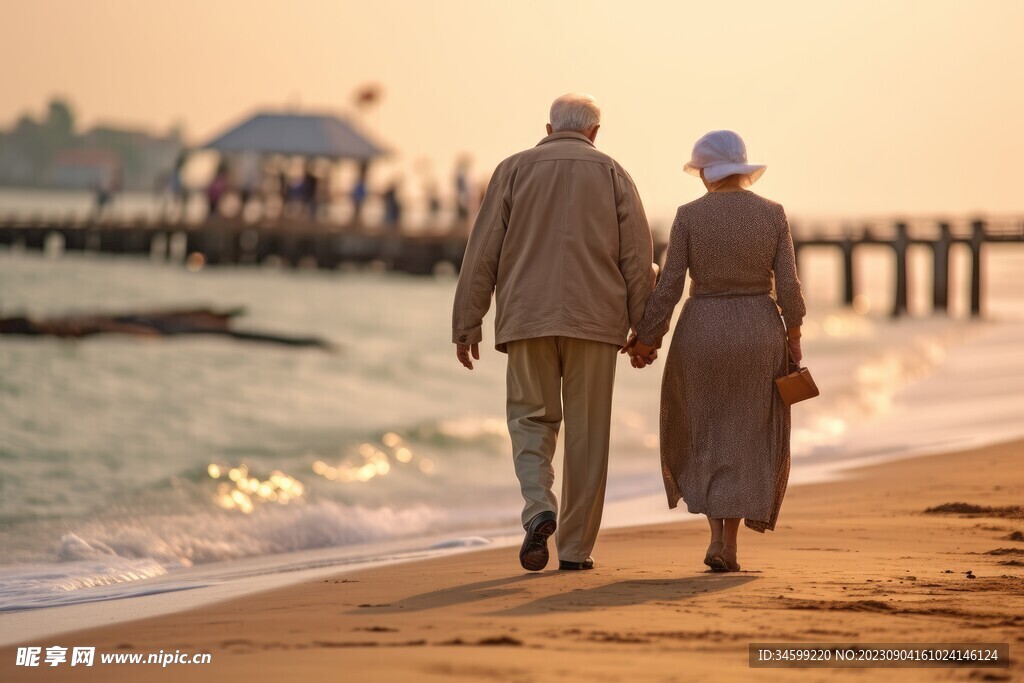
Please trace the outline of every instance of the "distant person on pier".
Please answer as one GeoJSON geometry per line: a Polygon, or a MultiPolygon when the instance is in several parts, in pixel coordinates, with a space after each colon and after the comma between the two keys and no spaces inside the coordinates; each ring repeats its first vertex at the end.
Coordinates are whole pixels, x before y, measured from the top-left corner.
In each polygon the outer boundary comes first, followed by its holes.
{"type": "Polygon", "coordinates": [[[427,207],[428,217],[431,227],[438,226],[441,209],[441,201],[438,190],[437,184],[432,180],[427,180],[424,191],[427,207]]]}
{"type": "Polygon", "coordinates": [[[93,217],[98,220],[103,218],[112,200],[112,193],[106,180],[102,180],[94,186],[94,202],[93,217]]]}
{"type": "Polygon", "coordinates": [[[390,233],[397,234],[400,230],[400,226],[402,214],[402,204],[399,197],[400,181],[396,179],[392,181],[382,195],[384,206],[384,221],[385,229],[390,233]]]}
{"type": "Polygon", "coordinates": [[[277,175],[278,183],[278,191],[281,207],[281,214],[284,215],[289,203],[289,199],[290,185],[287,172],[283,169],[280,169],[277,175]]]}
{"type": "Polygon", "coordinates": [[[458,227],[467,226],[469,219],[471,198],[469,178],[469,170],[470,164],[469,157],[461,156],[456,165],[455,182],[456,219],[458,223],[458,227]]]}
{"type": "Polygon", "coordinates": [[[119,167],[108,169],[108,172],[104,173],[95,187],[94,194],[95,202],[93,215],[96,220],[100,220],[105,217],[113,202],[115,194],[121,189],[122,181],[122,175],[119,167]]]}
{"type": "Polygon", "coordinates": [[[246,207],[251,200],[260,197],[262,191],[263,177],[263,170],[261,166],[259,157],[253,153],[247,153],[241,156],[240,165],[241,186],[240,191],[240,205],[239,212],[244,215],[246,207]]]}
{"type": "Polygon", "coordinates": [[[170,184],[171,198],[171,209],[176,212],[178,216],[183,218],[188,207],[188,189],[185,185],[184,174],[185,163],[188,159],[188,154],[182,149],[174,163],[174,167],[171,171],[171,180],[170,184]]]}
{"type": "Polygon", "coordinates": [[[225,160],[221,160],[218,165],[214,176],[208,186],[206,191],[208,204],[208,218],[214,217],[219,213],[221,201],[230,189],[230,173],[228,165],[225,160]]]}
{"type": "Polygon", "coordinates": [[[301,198],[307,215],[310,219],[316,221],[319,209],[319,177],[315,174],[314,164],[311,159],[306,165],[300,188],[301,198]]]}
{"type": "Polygon", "coordinates": [[[360,223],[364,204],[368,195],[368,189],[367,185],[369,168],[369,163],[365,161],[360,164],[357,179],[351,191],[350,196],[353,210],[352,217],[352,222],[356,224],[360,223]]]}
{"type": "Polygon", "coordinates": [[[457,359],[472,370],[483,338],[482,322],[496,290],[495,349],[507,354],[507,418],[514,466],[525,503],[521,516],[525,534],[519,557],[523,569],[541,571],[549,561],[548,539],[555,531],[560,570],[589,570],[595,566],[591,556],[601,524],[607,475],[613,386],[618,352],[631,328],[639,323],[656,278],[651,232],[636,187],[624,168],[593,145],[600,126],[600,111],[592,96],[570,94],[557,98],[551,106],[547,134],[537,145],[503,160],[493,173],[470,236],[455,295],[452,327],[457,359]],[[565,438],[561,502],[555,497],[553,457],[564,417],[565,438]]]}

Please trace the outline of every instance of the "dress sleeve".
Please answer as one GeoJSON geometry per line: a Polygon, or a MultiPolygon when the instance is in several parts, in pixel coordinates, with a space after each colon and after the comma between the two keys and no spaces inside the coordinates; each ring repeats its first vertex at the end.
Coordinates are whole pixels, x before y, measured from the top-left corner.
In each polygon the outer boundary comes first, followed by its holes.
{"type": "Polygon", "coordinates": [[[776,301],[781,309],[783,318],[787,328],[800,326],[806,313],[806,309],[797,270],[794,247],[790,227],[784,209],[779,206],[779,234],[773,268],[776,292],[776,301]]]}
{"type": "Polygon", "coordinates": [[[662,337],[668,332],[673,312],[683,293],[688,265],[688,231],[680,209],[677,213],[671,229],[665,265],[657,285],[648,300],[643,318],[636,329],[638,342],[650,346],[658,345],[662,337]]]}

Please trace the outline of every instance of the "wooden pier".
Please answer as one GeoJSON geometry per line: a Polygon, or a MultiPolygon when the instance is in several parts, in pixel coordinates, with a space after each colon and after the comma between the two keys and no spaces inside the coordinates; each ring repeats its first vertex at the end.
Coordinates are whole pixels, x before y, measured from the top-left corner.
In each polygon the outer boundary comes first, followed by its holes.
{"type": "MultiPolygon", "coordinates": [[[[145,256],[160,261],[182,262],[192,266],[254,264],[276,261],[289,266],[329,269],[370,266],[416,275],[459,271],[466,245],[466,236],[448,230],[422,231],[412,235],[299,221],[252,224],[229,220],[190,224],[137,221],[103,222],[0,218],[0,245],[52,252],[85,251],[145,256]]],[[[966,245],[971,252],[970,309],[973,316],[981,315],[983,302],[983,249],[988,243],[1024,243],[1024,220],[974,220],[960,221],[941,220],[867,224],[830,230],[798,225],[793,230],[798,259],[809,248],[837,249],[841,254],[843,301],[852,306],[857,298],[856,259],[858,248],[879,244],[893,250],[895,258],[894,316],[906,315],[908,303],[907,249],[918,244],[933,250],[933,305],[935,312],[950,310],[950,252],[954,244],[966,245]]],[[[656,244],[656,257],[661,262],[666,244],[656,244]]]]}
{"type": "Polygon", "coordinates": [[[890,225],[868,224],[856,229],[847,227],[837,233],[793,237],[799,263],[800,253],[809,248],[821,247],[839,250],[842,257],[843,303],[853,306],[857,295],[855,259],[858,247],[880,245],[893,250],[895,271],[892,316],[899,317],[907,314],[909,293],[908,280],[908,249],[912,246],[923,246],[932,250],[932,303],[934,312],[949,312],[952,299],[950,295],[950,256],[953,245],[960,244],[968,246],[971,255],[970,278],[970,311],[972,316],[980,316],[982,312],[982,292],[984,284],[982,252],[987,243],[1024,243],[1024,220],[1001,219],[989,221],[975,219],[967,221],[899,221],[890,225]]]}
{"type": "Polygon", "coordinates": [[[252,225],[234,221],[210,221],[198,225],[170,223],[90,223],[0,220],[0,246],[18,245],[31,250],[85,251],[146,256],[160,261],[193,262],[197,259],[203,265],[231,265],[258,264],[276,261],[288,266],[330,269],[373,266],[414,275],[430,275],[441,270],[459,271],[466,245],[467,238],[447,232],[425,232],[412,235],[391,234],[385,231],[330,226],[303,221],[270,225],[252,225]]]}

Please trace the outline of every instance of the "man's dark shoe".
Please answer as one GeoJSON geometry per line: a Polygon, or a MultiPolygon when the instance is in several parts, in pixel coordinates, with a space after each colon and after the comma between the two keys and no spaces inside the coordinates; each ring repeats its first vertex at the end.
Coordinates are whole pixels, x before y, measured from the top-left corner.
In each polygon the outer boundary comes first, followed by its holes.
{"type": "Polygon", "coordinates": [[[587,559],[581,562],[561,561],[559,563],[559,570],[589,570],[595,567],[593,559],[588,557],[587,559]]]}
{"type": "Polygon", "coordinates": [[[526,525],[526,535],[520,551],[520,561],[523,568],[532,571],[539,571],[545,568],[549,559],[549,553],[547,545],[548,538],[556,531],[556,513],[549,511],[544,511],[533,517],[526,525]]]}

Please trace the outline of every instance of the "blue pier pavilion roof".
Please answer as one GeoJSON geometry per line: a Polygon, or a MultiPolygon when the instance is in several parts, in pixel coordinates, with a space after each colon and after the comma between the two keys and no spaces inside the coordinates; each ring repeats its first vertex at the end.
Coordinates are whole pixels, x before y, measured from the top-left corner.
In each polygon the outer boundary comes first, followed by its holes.
{"type": "Polygon", "coordinates": [[[368,160],[386,154],[386,150],[367,138],[346,121],[336,116],[287,113],[264,113],[255,114],[206,143],[201,147],[227,153],[238,153],[247,152],[342,159],[368,160]]]}

